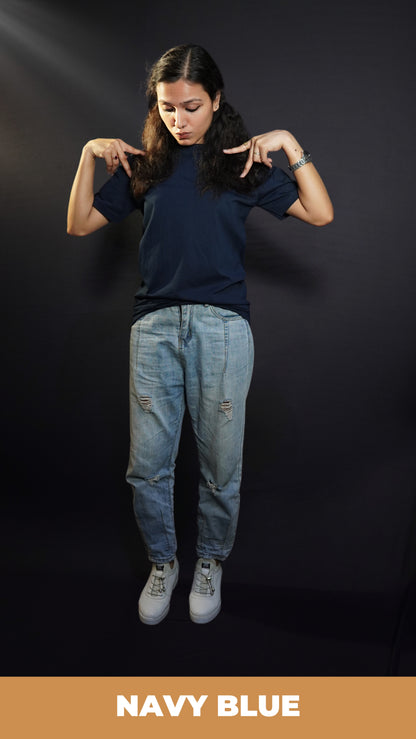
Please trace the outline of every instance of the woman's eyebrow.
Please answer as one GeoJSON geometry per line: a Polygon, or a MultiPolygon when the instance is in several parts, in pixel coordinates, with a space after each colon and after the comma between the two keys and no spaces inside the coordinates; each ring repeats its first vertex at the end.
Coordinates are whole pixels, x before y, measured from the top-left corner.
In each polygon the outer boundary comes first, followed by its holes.
{"type": "MultiPolygon", "coordinates": [[[[185,105],[189,104],[193,102],[203,102],[202,99],[198,98],[193,98],[188,100],[180,103],[181,105],[185,105]]],[[[174,105],[168,101],[161,98],[159,98],[159,102],[162,103],[170,105],[174,105]]]]}

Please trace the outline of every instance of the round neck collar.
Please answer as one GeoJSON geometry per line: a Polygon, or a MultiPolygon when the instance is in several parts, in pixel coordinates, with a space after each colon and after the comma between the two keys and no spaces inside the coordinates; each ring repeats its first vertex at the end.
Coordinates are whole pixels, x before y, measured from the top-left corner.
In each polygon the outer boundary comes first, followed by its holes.
{"type": "Polygon", "coordinates": [[[204,144],[190,144],[192,145],[188,145],[184,146],[178,145],[179,150],[181,151],[185,151],[189,150],[194,152],[201,151],[202,151],[204,144]]]}

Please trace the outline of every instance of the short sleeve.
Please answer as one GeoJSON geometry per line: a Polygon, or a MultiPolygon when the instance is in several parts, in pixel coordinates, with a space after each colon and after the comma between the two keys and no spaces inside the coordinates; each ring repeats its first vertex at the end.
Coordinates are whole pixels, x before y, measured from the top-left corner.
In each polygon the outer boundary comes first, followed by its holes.
{"type": "Polygon", "coordinates": [[[130,183],[130,179],[122,166],[119,166],[115,173],[111,177],[94,196],[93,206],[109,221],[118,222],[124,219],[134,210],[141,206],[135,199],[131,191],[130,183]]]}
{"type": "Polygon", "coordinates": [[[298,191],[296,183],[280,168],[273,167],[270,176],[257,189],[257,200],[256,205],[266,210],[280,219],[285,218],[287,209],[298,199],[298,191]]]}

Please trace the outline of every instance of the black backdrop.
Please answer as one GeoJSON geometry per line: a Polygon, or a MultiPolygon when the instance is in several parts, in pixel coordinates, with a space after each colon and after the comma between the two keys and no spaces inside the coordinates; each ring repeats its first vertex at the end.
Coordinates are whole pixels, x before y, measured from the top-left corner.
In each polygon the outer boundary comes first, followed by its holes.
{"type": "MultiPolygon", "coordinates": [[[[3,584],[7,605],[4,614],[8,648],[2,662],[5,674],[413,674],[415,670],[415,323],[413,218],[414,36],[409,3],[370,0],[298,2],[164,2],[0,2],[0,23],[2,239],[4,468],[2,504],[3,584]],[[224,611],[214,623],[200,628],[188,622],[186,599],[194,562],[196,465],[189,423],[185,423],[178,463],[176,509],[183,577],[167,621],[154,630],[141,626],[136,615],[136,598],[148,568],[130,509],[130,493],[124,479],[128,447],[128,339],[132,297],[138,284],[137,253],[139,222],[135,217],[80,240],[65,235],[66,203],[82,144],[95,136],[118,136],[136,145],[145,112],[143,89],[145,70],[167,47],[189,41],[205,45],[223,70],[228,98],[243,114],[252,133],[287,127],[310,150],[334,201],[336,216],[332,225],[318,230],[291,219],[282,224],[259,210],[248,221],[247,273],[256,348],[255,372],[248,404],[242,508],[237,543],[224,571],[224,611]]],[[[97,175],[97,185],[105,179],[103,166],[97,175]]]]}

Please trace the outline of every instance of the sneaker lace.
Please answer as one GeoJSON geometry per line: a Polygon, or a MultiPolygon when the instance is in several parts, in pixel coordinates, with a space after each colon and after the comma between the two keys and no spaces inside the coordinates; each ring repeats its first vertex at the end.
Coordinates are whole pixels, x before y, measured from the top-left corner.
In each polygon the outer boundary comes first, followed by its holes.
{"type": "Polygon", "coordinates": [[[159,573],[154,573],[152,579],[149,590],[149,594],[152,596],[162,595],[166,590],[165,581],[165,573],[157,574],[159,573]]]}
{"type": "Polygon", "coordinates": [[[196,571],[196,578],[194,588],[195,592],[204,595],[208,594],[213,595],[215,591],[215,589],[212,584],[212,577],[211,573],[206,574],[201,570],[196,571]]]}

